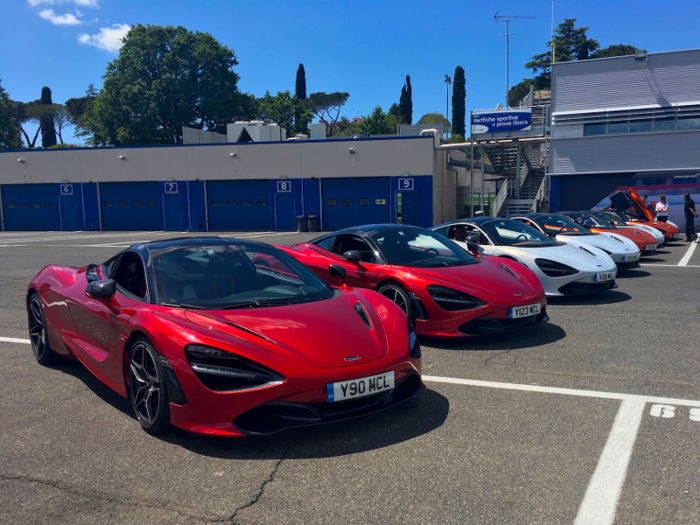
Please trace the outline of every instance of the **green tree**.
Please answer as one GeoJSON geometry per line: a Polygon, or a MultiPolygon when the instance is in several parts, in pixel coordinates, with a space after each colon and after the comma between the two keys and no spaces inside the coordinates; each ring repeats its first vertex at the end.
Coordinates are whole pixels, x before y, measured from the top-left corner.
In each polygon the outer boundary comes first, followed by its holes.
{"type": "Polygon", "coordinates": [[[412,124],[412,113],[413,109],[412,100],[412,90],[410,76],[407,74],[405,83],[402,88],[398,106],[402,122],[406,124],[412,124]]]}
{"type": "Polygon", "coordinates": [[[360,130],[371,135],[392,134],[396,133],[396,128],[398,121],[394,115],[384,113],[381,106],[377,106],[370,114],[362,117],[362,121],[359,125],[360,130]]]}
{"type": "Polygon", "coordinates": [[[423,115],[417,124],[425,125],[428,124],[440,124],[447,127],[447,133],[450,133],[451,129],[451,125],[450,121],[446,119],[444,115],[438,112],[434,112],[423,115]]]}
{"type": "Polygon", "coordinates": [[[17,149],[21,148],[21,141],[18,126],[15,117],[15,108],[7,93],[0,83],[0,149],[17,149]]]}
{"type": "Polygon", "coordinates": [[[56,137],[56,133],[54,125],[54,111],[52,99],[52,93],[49,87],[45,86],[42,88],[40,102],[42,106],[44,106],[40,120],[42,140],[42,147],[49,148],[57,143],[56,137]]]}
{"type": "Polygon", "coordinates": [[[616,57],[621,56],[634,55],[636,51],[636,47],[629,45],[620,44],[616,45],[612,45],[606,48],[598,50],[591,54],[589,57],[593,59],[602,58],[616,57]]]}
{"type": "Polygon", "coordinates": [[[312,119],[312,115],[310,111],[306,110],[299,99],[288,91],[282,92],[278,92],[274,97],[267,91],[264,97],[257,99],[257,117],[261,120],[271,123],[276,123],[290,132],[296,129],[302,130],[300,132],[307,132],[312,119]]]}
{"type": "Polygon", "coordinates": [[[309,110],[318,117],[320,121],[326,124],[327,128],[327,136],[333,135],[333,129],[340,116],[340,111],[347,101],[350,95],[345,92],[335,92],[331,93],[317,92],[309,95],[305,102],[305,108],[309,110]]]}
{"type": "MultiPolygon", "coordinates": [[[[297,69],[295,87],[295,96],[298,101],[303,101],[307,98],[306,91],[306,82],[304,65],[300,63],[297,69]]],[[[300,105],[299,105],[296,110],[293,130],[297,133],[306,133],[310,122],[306,123],[303,120],[302,113],[304,108],[300,105]]]]}
{"type": "Polygon", "coordinates": [[[25,140],[28,148],[34,148],[41,130],[40,116],[43,114],[40,101],[36,100],[26,103],[19,101],[13,103],[15,115],[15,121],[19,131],[25,140]],[[33,137],[31,139],[28,132],[28,124],[36,124],[37,126],[33,137]]]}
{"type": "Polygon", "coordinates": [[[108,64],[102,89],[93,102],[87,124],[89,130],[97,140],[112,145],[182,143],[182,126],[194,127],[211,131],[224,132],[226,124],[241,117],[242,96],[237,87],[239,77],[232,68],[238,64],[233,50],[221,44],[208,33],[192,32],[181,26],[145,26],[140,24],[131,28],[125,37],[118,58],[108,64]]]}
{"type": "Polygon", "coordinates": [[[104,137],[96,136],[91,132],[91,125],[90,120],[92,116],[92,106],[96,98],[98,93],[91,83],[86,91],[85,96],[68,99],[65,103],[66,112],[70,123],[74,126],[75,130],[74,134],[79,137],[86,137],[89,144],[94,145],[101,145],[105,143],[104,137]]]}
{"type": "Polygon", "coordinates": [[[457,134],[463,137],[465,134],[465,128],[466,98],[465,71],[461,66],[457,66],[454,73],[452,104],[452,119],[453,125],[452,134],[457,134]]]}

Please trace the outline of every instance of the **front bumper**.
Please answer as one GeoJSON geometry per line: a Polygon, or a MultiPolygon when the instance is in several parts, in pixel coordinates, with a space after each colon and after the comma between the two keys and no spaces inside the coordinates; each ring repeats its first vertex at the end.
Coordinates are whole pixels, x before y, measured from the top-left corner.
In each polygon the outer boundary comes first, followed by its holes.
{"type": "Polygon", "coordinates": [[[540,314],[527,317],[515,319],[505,319],[482,317],[474,319],[463,324],[459,327],[459,331],[466,336],[478,336],[495,333],[513,331],[530,327],[540,323],[549,321],[549,317],[546,313],[546,307],[542,307],[540,314]]]}
{"type": "Polygon", "coordinates": [[[590,283],[577,281],[571,282],[559,288],[559,291],[562,295],[567,296],[607,291],[618,287],[614,280],[598,283],[590,283]]]}

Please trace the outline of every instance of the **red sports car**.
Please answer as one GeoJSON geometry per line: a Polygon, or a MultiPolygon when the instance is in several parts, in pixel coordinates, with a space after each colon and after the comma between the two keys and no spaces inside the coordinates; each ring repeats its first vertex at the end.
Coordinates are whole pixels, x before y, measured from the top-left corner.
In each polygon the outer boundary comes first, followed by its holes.
{"type": "MultiPolygon", "coordinates": [[[[333,289],[303,265],[277,248],[255,242],[217,238],[190,238],[135,245],[102,264],[83,268],[46,266],[28,286],[27,303],[32,350],[39,363],[48,364],[58,356],[77,359],[101,381],[130,400],[139,422],[146,431],[157,434],[172,425],[191,432],[227,436],[271,434],[287,428],[337,421],[377,411],[420,396],[425,389],[421,377],[421,351],[405,314],[391,300],[363,289],[333,289]],[[267,266],[252,262],[261,256],[274,263],[267,266]]],[[[343,277],[343,268],[332,267],[333,274],[343,277]]]]}
{"type": "Polygon", "coordinates": [[[645,207],[643,201],[636,191],[630,188],[625,192],[618,192],[610,197],[612,209],[623,212],[631,218],[626,224],[634,225],[636,223],[645,224],[659,230],[663,235],[666,242],[681,238],[680,229],[675,224],[667,222],[656,221],[651,211],[645,207]]]}
{"type": "MultiPolygon", "coordinates": [[[[545,292],[536,275],[528,268],[516,262],[498,258],[472,256],[444,237],[428,229],[397,225],[369,225],[340,230],[309,242],[282,248],[312,269],[327,282],[333,282],[334,278],[329,271],[329,263],[345,267],[348,286],[375,290],[398,304],[415,324],[417,334],[432,336],[464,337],[524,328],[547,320],[545,292]]],[[[474,245],[475,254],[479,246],[474,245]]]]}

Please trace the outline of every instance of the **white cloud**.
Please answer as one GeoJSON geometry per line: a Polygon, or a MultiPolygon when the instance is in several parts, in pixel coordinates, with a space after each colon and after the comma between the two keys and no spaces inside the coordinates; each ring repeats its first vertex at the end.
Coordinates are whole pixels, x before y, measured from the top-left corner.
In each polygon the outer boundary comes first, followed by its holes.
{"type": "Polygon", "coordinates": [[[44,19],[49,21],[55,25],[78,25],[82,23],[75,15],[71,14],[67,14],[59,15],[55,13],[53,9],[45,9],[39,13],[39,16],[44,19]]]}
{"type": "Polygon", "coordinates": [[[100,28],[99,33],[89,35],[85,33],[79,35],[78,39],[80,43],[94,46],[116,54],[122,45],[122,40],[131,28],[128,24],[115,24],[111,27],[105,28],[100,28]]]}
{"type": "Polygon", "coordinates": [[[98,0],[27,0],[31,7],[35,7],[39,5],[53,5],[58,4],[73,3],[79,6],[96,8],[99,7],[98,0]]]}

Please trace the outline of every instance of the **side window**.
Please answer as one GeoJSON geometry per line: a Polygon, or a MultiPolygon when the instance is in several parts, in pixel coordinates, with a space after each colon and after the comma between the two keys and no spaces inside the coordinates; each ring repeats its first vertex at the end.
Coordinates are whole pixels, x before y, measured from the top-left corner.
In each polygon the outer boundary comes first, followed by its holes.
{"type": "Polygon", "coordinates": [[[315,243],[316,245],[317,246],[325,250],[330,252],[331,250],[332,245],[335,238],[334,236],[329,236],[315,243]]]}
{"type": "Polygon", "coordinates": [[[467,225],[466,228],[467,236],[478,236],[479,238],[478,244],[487,246],[491,244],[490,243],[487,237],[476,227],[467,225]]]}
{"type": "Polygon", "coordinates": [[[140,257],[136,253],[130,252],[123,254],[111,278],[116,281],[119,291],[128,297],[134,298],[140,300],[146,298],[146,283],[143,265],[140,257]]]}
{"type": "Polygon", "coordinates": [[[122,255],[117,255],[103,264],[103,272],[106,278],[113,278],[111,277],[114,273],[114,271],[122,255]]]}
{"type": "Polygon", "coordinates": [[[448,227],[446,226],[444,227],[443,227],[433,230],[434,231],[439,234],[443,236],[447,237],[448,233],[448,227]]]}
{"type": "Polygon", "coordinates": [[[362,262],[377,264],[378,262],[373,251],[368,243],[361,238],[351,235],[342,235],[337,237],[337,241],[333,249],[333,252],[340,256],[344,253],[351,250],[358,250],[362,255],[362,262]]]}

